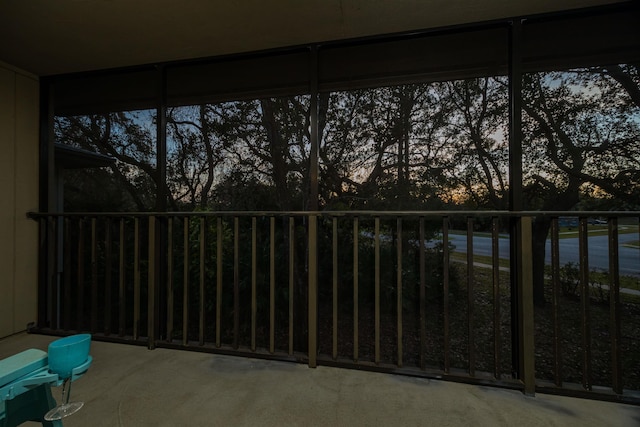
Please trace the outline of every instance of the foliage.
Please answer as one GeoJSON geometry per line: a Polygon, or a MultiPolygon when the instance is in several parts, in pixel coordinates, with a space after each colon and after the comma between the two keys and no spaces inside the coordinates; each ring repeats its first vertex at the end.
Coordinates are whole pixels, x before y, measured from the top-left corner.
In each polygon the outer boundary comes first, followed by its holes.
{"type": "Polygon", "coordinates": [[[573,262],[569,262],[560,268],[559,277],[560,282],[562,291],[562,295],[567,296],[577,297],[579,295],[578,291],[578,287],[580,283],[580,273],[579,266],[573,262]]]}

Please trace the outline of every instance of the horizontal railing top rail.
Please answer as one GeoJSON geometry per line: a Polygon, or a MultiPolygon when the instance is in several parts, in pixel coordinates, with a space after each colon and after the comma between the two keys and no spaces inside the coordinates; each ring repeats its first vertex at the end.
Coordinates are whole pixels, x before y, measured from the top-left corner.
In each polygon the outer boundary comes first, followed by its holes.
{"type": "Polygon", "coordinates": [[[392,217],[423,217],[427,216],[448,217],[452,216],[461,217],[585,217],[640,217],[640,211],[515,211],[493,210],[427,210],[403,211],[355,210],[349,211],[339,210],[327,210],[323,211],[207,211],[151,212],[28,212],[27,217],[34,219],[48,217],[142,217],[152,216],[161,217],[206,216],[216,217],[223,216],[349,216],[392,217]]]}

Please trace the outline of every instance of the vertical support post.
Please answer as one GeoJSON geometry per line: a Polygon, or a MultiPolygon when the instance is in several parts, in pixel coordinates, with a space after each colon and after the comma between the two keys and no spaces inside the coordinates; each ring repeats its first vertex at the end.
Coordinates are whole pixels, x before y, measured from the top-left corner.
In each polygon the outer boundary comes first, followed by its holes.
{"type": "Polygon", "coordinates": [[[309,181],[310,189],[308,209],[312,211],[318,210],[318,199],[319,195],[318,186],[318,180],[319,136],[318,103],[318,46],[311,46],[310,57],[310,122],[310,126],[309,181]]]}
{"type": "MultiPolygon", "coordinates": [[[[318,211],[318,174],[319,168],[318,164],[319,140],[318,101],[318,46],[311,46],[310,59],[310,153],[310,162],[309,173],[310,184],[309,211],[318,211]]],[[[317,215],[309,215],[308,257],[308,347],[309,367],[316,368],[317,360],[317,261],[318,242],[317,237],[317,215]]]]}
{"type": "MultiPolygon", "coordinates": [[[[520,19],[513,20],[509,29],[508,63],[509,83],[509,196],[508,205],[511,212],[523,210],[522,161],[522,61],[522,23],[520,19]]],[[[515,378],[522,378],[523,367],[521,365],[522,356],[520,350],[522,346],[519,326],[521,317],[519,300],[523,297],[518,293],[521,286],[518,281],[522,245],[521,238],[521,220],[516,217],[511,217],[509,226],[510,234],[510,273],[511,313],[512,373],[515,378]]]]}
{"type": "MultiPolygon", "coordinates": [[[[56,211],[56,179],[54,149],[55,136],[54,131],[54,91],[53,84],[44,78],[40,85],[40,125],[39,146],[40,150],[39,163],[39,207],[41,212],[51,213],[56,211]]],[[[39,261],[37,322],[40,327],[48,327],[53,316],[50,310],[50,303],[53,297],[51,290],[56,280],[55,236],[48,225],[48,218],[43,218],[39,223],[40,242],[39,249],[40,256],[39,261]]]]}
{"type": "Polygon", "coordinates": [[[521,217],[519,229],[522,231],[520,237],[521,247],[517,261],[518,268],[515,273],[518,287],[517,297],[517,303],[519,316],[517,326],[517,330],[519,341],[518,353],[519,357],[519,379],[523,382],[525,395],[535,395],[535,363],[534,340],[534,318],[533,295],[532,237],[532,217],[521,217]]]}
{"type": "MultiPolygon", "coordinates": [[[[166,69],[164,65],[160,65],[157,70],[158,80],[156,115],[156,134],[157,177],[156,188],[157,192],[156,201],[156,212],[166,212],[168,199],[167,186],[167,134],[166,69]]],[[[154,334],[157,340],[168,336],[168,330],[164,330],[169,315],[167,311],[168,305],[163,303],[168,297],[168,288],[158,284],[171,280],[164,275],[169,272],[162,267],[167,262],[168,252],[168,217],[159,216],[156,220],[156,227],[154,231],[156,235],[155,246],[149,247],[149,251],[153,251],[156,259],[155,272],[156,288],[154,304],[154,334]]]]}
{"type": "Polygon", "coordinates": [[[509,138],[509,211],[519,211],[523,209],[522,163],[522,83],[523,76],[522,67],[522,23],[519,19],[511,22],[509,37],[509,138]]]}
{"type": "Polygon", "coordinates": [[[308,266],[308,281],[309,285],[308,294],[308,356],[309,360],[308,364],[311,369],[317,367],[317,276],[318,271],[317,267],[317,217],[314,213],[309,216],[309,244],[308,251],[309,255],[308,266]]]}
{"type": "Polygon", "coordinates": [[[161,64],[157,69],[158,75],[158,80],[156,112],[157,117],[156,122],[156,146],[157,176],[156,189],[157,193],[156,200],[156,211],[161,212],[165,212],[167,208],[166,165],[167,153],[166,134],[166,127],[167,121],[166,114],[167,110],[166,97],[166,68],[161,64]]]}

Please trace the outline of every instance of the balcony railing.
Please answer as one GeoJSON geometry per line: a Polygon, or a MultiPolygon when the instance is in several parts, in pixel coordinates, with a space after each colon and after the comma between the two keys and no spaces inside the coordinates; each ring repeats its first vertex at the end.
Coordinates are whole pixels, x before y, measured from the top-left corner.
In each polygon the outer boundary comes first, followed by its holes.
{"type": "Polygon", "coordinates": [[[144,344],[152,349],[157,346],[299,361],[315,367],[318,363],[508,387],[531,393],[538,391],[570,394],[640,404],[640,326],[640,261],[638,212],[350,212],[250,212],[29,214],[40,223],[41,261],[38,330],[56,335],[90,331],[98,339],[144,344]],[[540,234],[547,258],[541,262],[540,234]]]}

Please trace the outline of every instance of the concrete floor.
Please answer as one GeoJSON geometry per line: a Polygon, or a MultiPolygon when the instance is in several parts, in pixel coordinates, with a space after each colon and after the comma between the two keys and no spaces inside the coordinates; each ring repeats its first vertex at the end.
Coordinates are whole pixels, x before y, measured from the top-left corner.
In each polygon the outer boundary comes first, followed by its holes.
{"type": "MultiPolygon", "coordinates": [[[[603,426],[640,427],[640,407],[604,402],[539,394],[535,397],[527,397],[515,391],[360,371],[323,367],[311,369],[303,365],[164,349],[150,351],[143,347],[97,342],[93,342],[91,353],[95,361],[87,374],[72,385],[72,400],[83,400],[85,404],[81,411],[65,420],[64,426],[262,426],[515,426],[519,427],[538,426],[603,426]]],[[[0,359],[29,348],[45,349],[55,337],[19,334],[0,340],[0,359]]],[[[54,396],[58,398],[60,389],[53,389],[54,396]]]]}

